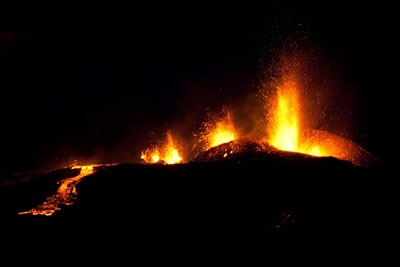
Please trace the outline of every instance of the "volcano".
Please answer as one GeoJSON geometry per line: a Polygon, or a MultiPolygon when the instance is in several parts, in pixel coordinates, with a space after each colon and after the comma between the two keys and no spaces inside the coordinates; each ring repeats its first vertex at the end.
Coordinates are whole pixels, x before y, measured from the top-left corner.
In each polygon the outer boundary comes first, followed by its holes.
{"type": "Polygon", "coordinates": [[[74,164],[22,182],[1,187],[1,203],[7,203],[0,211],[8,217],[22,220],[46,216],[77,221],[88,220],[103,225],[113,225],[113,229],[141,240],[163,236],[170,238],[185,238],[188,234],[191,240],[201,239],[206,242],[220,238],[228,240],[237,239],[246,242],[263,242],[275,234],[312,232],[317,233],[347,233],[349,228],[360,233],[376,225],[383,225],[382,216],[396,202],[388,199],[395,194],[380,194],[386,191],[379,177],[383,173],[379,160],[366,150],[348,139],[323,130],[310,128],[312,120],[306,116],[300,95],[304,89],[297,69],[285,67],[279,77],[272,86],[273,95],[265,98],[264,120],[257,120],[247,134],[238,128],[229,108],[223,107],[221,114],[215,114],[203,123],[200,131],[193,135],[196,140],[191,145],[174,129],[168,129],[163,137],[148,144],[138,157],[137,163],[122,163],[79,165],[74,164]],[[365,224],[364,216],[368,216],[369,221],[365,224]],[[377,203],[381,204],[377,210],[377,203]]]}
{"type": "Polygon", "coordinates": [[[279,150],[269,144],[241,138],[212,148],[199,154],[189,162],[180,164],[122,164],[87,166],[71,166],[42,175],[28,181],[1,187],[1,203],[7,203],[1,209],[3,218],[32,223],[36,221],[50,225],[28,210],[38,210],[47,201],[56,199],[55,192],[59,192],[64,180],[74,181],[67,186],[72,197],[62,196],[70,202],[58,205],[49,224],[63,225],[69,229],[79,229],[80,233],[90,232],[101,227],[101,236],[123,236],[141,244],[152,242],[167,242],[163,246],[173,243],[188,244],[199,247],[242,247],[246,244],[247,249],[262,249],[273,240],[290,237],[301,241],[312,237],[335,238],[361,237],[368,231],[369,236],[393,229],[390,221],[383,219],[393,208],[395,194],[390,193],[389,180],[378,163],[370,167],[356,166],[350,162],[331,157],[321,157],[279,150]]]}
{"type": "MultiPolygon", "coordinates": [[[[246,184],[245,176],[252,180],[256,179],[263,183],[279,182],[273,175],[279,176],[283,179],[297,177],[298,181],[303,181],[302,175],[306,179],[315,178],[315,172],[330,177],[337,175],[341,172],[346,175],[355,172],[363,172],[368,169],[379,166],[378,161],[369,153],[350,141],[322,131],[312,131],[309,138],[318,138],[333,145],[339,142],[341,147],[347,147],[352,157],[347,161],[331,157],[319,157],[301,153],[280,150],[265,142],[259,142],[246,138],[242,138],[219,145],[200,153],[187,163],[183,164],[168,165],[167,162],[161,161],[157,164],[152,163],[132,164],[99,164],[84,166],[70,166],[50,173],[25,182],[3,187],[3,203],[16,203],[16,206],[7,210],[13,214],[52,215],[57,211],[63,214],[63,210],[77,202],[78,210],[81,196],[80,189],[81,180],[85,183],[86,179],[95,185],[98,181],[92,177],[101,176],[109,171],[113,172],[114,168],[128,171],[120,173],[105,184],[112,184],[122,176],[132,177],[132,180],[124,180],[120,182],[135,183],[138,179],[142,182],[151,184],[161,182],[169,187],[168,182],[176,183],[176,179],[181,179],[184,172],[187,176],[180,186],[183,191],[185,185],[189,185],[192,190],[197,179],[207,181],[210,185],[218,183],[228,178],[246,184]],[[33,203],[40,202],[44,203],[26,211],[19,210],[33,203]],[[25,200],[29,203],[22,203],[16,200],[20,198],[25,200]],[[150,181],[142,181],[143,177],[151,177],[150,181]],[[55,190],[55,184],[59,184],[59,188],[55,190]],[[232,173],[232,168],[239,171],[232,173]],[[209,181],[211,175],[214,181],[209,181]],[[263,178],[264,172],[268,177],[263,178]],[[52,195],[49,190],[55,191],[52,195]],[[7,200],[7,196],[13,198],[7,200]],[[81,171],[76,173],[77,168],[81,171]],[[197,177],[192,182],[193,177],[197,177]],[[30,198],[25,196],[35,196],[30,198]]],[[[84,199],[87,190],[92,191],[87,188],[81,192],[84,199]]],[[[138,188],[132,185],[127,188],[138,188]]],[[[161,198],[164,193],[156,198],[161,198]]],[[[171,188],[165,191],[170,192],[171,188]]],[[[108,191],[105,196],[109,195],[108,191]]]]}
{"type": "MultiPolygon", "coordinates": [[[[227,210],[234,208],[225,201],[234,203],[245,195],[249,196],[254,194],[261,198],[295,199],[299,194],[308,194],[308,188],[331,183],[337,178],[336,186],[343,182],[353,185],[372,168],[357,167],[350,162],[330,157],[317,157],[295,152],[282,151],[268,144],[242,138],[212,148],[199,154],[190,163],[170,165],[156,164],[125,164],[82,166],[67,167],[22,183],[2,187],[2,203],[9,203],[8,207],[2,211],[8,215],[28,214],[22,210],[35,203],[51,199],[51,190],[57,191],[57,184],[68,189],[71,198],[64,195],[61,197],[69,200],[57,208],[56,216],[81,216],[87,213],[96,216],[105,216],[108,212],[106,207],[113,206],[112,211],[132,210],[141,206],[140,210],[166,209],[165,202],[172,202],[167,206],[176,212],[180,211],[180,217],[186,212],[192,213],[190,205],[199,205],[202,201],[206,206],[202,207],[203,216],[207,217],[208,211],[215,211],[214,205],[226,205],[227,210]],[[343,175],[347,177],[354,176],[355,180],[344,181],[343,175]],[[67,185],[62,182],[68,180],[74,182],[67,185]],[[225,190],[224,185],[234,191],[225,190]],[[297,190],[297,185],[305,191],[297,190]],[[75,172],[80,169],[80,174],[75,172]],[[78,182],[78,178],[83,180],[78,182]]],[[[268,202],[258,201],[248,205],[265,206],[268,202]]],[[[372,170],[379,168],[375,165],[372,170]]]]}

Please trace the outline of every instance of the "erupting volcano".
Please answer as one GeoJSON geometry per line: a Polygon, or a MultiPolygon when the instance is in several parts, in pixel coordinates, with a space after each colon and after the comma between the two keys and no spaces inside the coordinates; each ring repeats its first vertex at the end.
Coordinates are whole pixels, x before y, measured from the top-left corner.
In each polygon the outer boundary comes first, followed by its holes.
{"type": "MultiPolygon", "coordinates": [[[[191,143],[176,135],[172,135],[170,131],[162,138],[143,150],[140,155],[141,165],[155,164],[152,168],[169,167],[164,165],[188,165],[200,162],[219,162],[223,161],[237,164],[247,161],[263,162],[272,166],[281,166],[282,162],[299,162],[307,164],[314,161],[318,164],[331,157],[350,162],[355,166],[370,167],[376,163],[377,159],[367,151],[351,141],[328,132],[309,128],[312,124],[304,111],[303,99],[304,85],[301,81],[301,72],[299,72],[298,63],[294,64],[285,61],[279,63],[284,66],[270,84],[269,93],[265,95],[264,100],[265,106],[263,115],[267,119],[258,121],[264,121],[265,125],[254,125],[253,129],[262,128],[262,134],[239,134],[243,132],[235,128],[235,119],[229,109],[225,105],[220,114],[210,114],[207,120],[203,123],[199,134],[192,134],[195,138],[193,147],[184,144],[191,143]]],[[[19,212],[19,214],[45,215],[49,216],[60,210],[62,205],[71,205],[77,197],[76,185],[85,177],[95,173],[95,167],[110,165],[93,165],[68,167],[74,169],[80,169],[79,175],[59,181],[60,185],[56,193],[46,199],[44,203],[30,210],[19,212]]],[[[329,164],[338,164],[329,160],[329,164]]],[[[174,128],[174,133],[179,132],[174,128]]]]}
{"type": "Polygon", "coordinates": [[[3,244],[22,256],[37,248],[42,251],[36,256],[47,254],[45,244],[71,244],[68,251],[76,251],[80,244],[90,249],[93,243],[104,248],[128,243],[130,261],[191,262],[221,255],[224,262],[231,257],[237,265],[237,255],[249,266],[251,261],[270,263],[270,254],[281,251],[289,256],[291,247],[297,250],[306,244],[337,243],[344,253],[352,252],[358,240],[372,251],[386,243],[389,251],[399,224],[395,215],[398,201],[396,181],[392,173],[397,150],[393,144],[393,105],[387,101],[394,98],[396,80],[390,67],[397,49],[391,39],[396,35],[396,16],[375,5],[361,5],[319,4],[237,1],[179,5],[165,3],[158,5],[141,2],[124,5],[54,6],[49,10],[38,5],[27,9],[3,7],[0,29],[0,38],[2,153],[0,173],[0,213],[3,233],[12,237],[3,244]]]}
{"type": "MultiPolygon", "coordinates": [[[[307,128],[311,124],[306,115],[301,97],[304,89],[300,80],[298,69],[292,67],[293,63],[289,62],[280,73],[280,77],[272,82],[272,92],[265,99],[265,114],[267,123],[264,128],[264,134],[262,138],[249,135],[240,136],[235,128],[231,114],[225,106],[220,114],[213,114],[203,124],[201,134],[195,136],[199,138],[196,142],[204,149],[194,156],[194,161],[217,160],[217,157],[226,158],[235,153],[240,153],[243,149],[247,151],[249,142],[254,144],[249,147],[257,147],[256,152],[262,151],[269,153],[278,151],[299,153],[317,157],[333,157],[350,162],[357,166],[369,167],[374,165],[378,160],[366,150],[349,140],[326,131],[307,128]],[[229,143],[228,147],[220,145],[229,143]]],[[[179,139],[173,139],[170,133],[168,133],[166,142],[159,146],[144,150],[141,155],[141,159],[148,163],[159,163],[174,164],[183,162],[182,156],[176,146],[183,147],[179,139]]]]}

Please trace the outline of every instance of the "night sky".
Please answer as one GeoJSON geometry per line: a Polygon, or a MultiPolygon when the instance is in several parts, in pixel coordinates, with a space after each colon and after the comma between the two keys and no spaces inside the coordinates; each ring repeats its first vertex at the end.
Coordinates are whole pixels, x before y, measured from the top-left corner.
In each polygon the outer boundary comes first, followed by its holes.
{"type": "Polygon", "coordinates": [[[394,113],[390,104],[397,90],[395,69],[391,64],[395,60],[396,14],[391,6],[355,5],[328,6],[329,4],[312,5],[252,4],[247,1],[233,1],[225,5],[207,5],[203,3],[182,5],[72,6],[67,5],[0,7],[0,78],[2,175],[42,167],[62,164],[69,160],[94,157],[104,161],[127,161],[135,159],[151,133],[181,126],[184,135],[193,133],[207,111],[227,103],[234,103],[257,91],[262,65],[268,59],[270,51],[286,38],[301,35],[323,52],[325,58],[337,78],[335,89],[346,104],[355,106],[351,113],[337,112],[349,116],[352,123],[352,139],[383,160],[388,160],[395,120],[390,119],[394,113]]]}

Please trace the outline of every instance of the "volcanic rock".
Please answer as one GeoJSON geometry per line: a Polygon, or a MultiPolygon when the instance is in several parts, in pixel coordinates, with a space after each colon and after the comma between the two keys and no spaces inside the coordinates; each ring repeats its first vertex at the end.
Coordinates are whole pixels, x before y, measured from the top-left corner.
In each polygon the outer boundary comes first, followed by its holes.
{"type": "MultiPolygon", "coordinates": [[[[381,233],[382,229],[389,233],[392,226],[386,217],[398,202],[388,175],[382,169],[357,167],[349,162],[330,157],[315,157],[298,153],[280,151],[267,144],[242,139],[218,146],[200,154],[190,163],[169,165],[157,164],[122,164],[97,168],[95,173],[86,177],[76,186],[77,198],[74,204],[63,207],[52,216],[48,224],[59,225],[68,221],[66,228],[74,227],[85,233],[99,229],[96,233],[105,236],[122,236],[139,244],[163,242],[167,248],[172,241],[199,247],[242,246],[264,249],[264,245],[276,237],[292,236],[298,240],[309,240],[311,236],[327,239],[337,238],[342,241],[350,235],[357,237],[381,233]]],[[[29,195],[38,195],[35,199],[45,199],[49,194],[42,192],[36,187],[16,187],[8,193],[9,188],[2,188],[3,195],[2,202],[9,204],[6,209],[8,216],[13,210],[15,219],[32,222],[36,220],[43,224],[45,217],[28,215],[16,215],[22,208],[33,208],[37,203],[28,198],[23,198],[23,193],[30,190],[29,195]],[[16,203],[14,195],[22,197],[16,203]],[[17,188],[25,188],[19,194],[17,188]]]]}
{"type": "Polygon", "coordinates": [[[348,167],[353,164],[349,162],[339,160],[332,157],[316,157],[300,153],[279,150],[265,142],[258,142],[248,139],[238,139],[212,148],[197,155],[191,162],[228,162],[232,164],[239,163],[258,163],[262,162],[265,166],[276,167],[284,165],[295,165],[300,166],[302,165],[307,166],[310,164],[334,164],[348,167]]]}
{"type": "Polygon", "coordinates": [[[367,167],[371,167],[375,166],[379,163],[379,159],[363,148],[350,140],[344,138],[328,132],[326,131],[311,129],[306,129],[304,133],[303,139],[303,143],[305,146],[309,145],[316,144],[323,149],[329,151],[328,153],[334,157],[351,162],[356,166],[367,167]]]}

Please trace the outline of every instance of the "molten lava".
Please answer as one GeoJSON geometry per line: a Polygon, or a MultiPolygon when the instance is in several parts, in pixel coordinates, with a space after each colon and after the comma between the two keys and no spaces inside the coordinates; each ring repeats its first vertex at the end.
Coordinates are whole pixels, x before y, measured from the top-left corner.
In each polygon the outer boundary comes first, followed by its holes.
{"type": "Polygon", "coordinates": [[[273,101],[271,116],[267,131],[269,135],[268,143],[281,150],[296,152],[317,156],[338,156],[330,153],[331,150],[328,146],[323,148],[317,139],[307,140],[305,133],[302,110],[300,98],[300,92],[297,80],[294,75],[286,75],[278,86],[276,96],[273,101]]]}
{"type": "Polygon", "coordinates": [[[142,159],[147,163],[157,163],[164,162],[167,164],[175,164],[180,163],[184,160],[183,159],[178,149],[175,141],[170,133],[168,133],[167,136],[167,140],[165,143],[158,147],[158,146],[142,151],[141,155],[141,159],[142,159]]]}
{"type": "Polygon", "coordinates": [[[268,126],[266,130],[270,137],[266,141],[271,145],[283,151],[288,151],[297,152],[314,156],[331,156],[343,160],[349,161],[358,166],[370,166],[377,162],[376,158],[366,150],[349,140],[321,130],[316,130],[305,127],[306,123],[309,123],[302,112],[302,107],[300,97],[300,89],[295,75],[284,75],[277,87],[276,97],[272,99],[273,103],[268,106],[273,108],[268,113],[270,117],[268,126]]]}
{"type": "Polygon", "coordinates": [[[300,106],[298,94],[297,85],[295,81],[289,79],[282,82],[282,84],[277,89],[277,95],[275,105],[275,109],[272,114],[273,114],[268,131],[270,135],[269,143],[279,149],[287,151],[298,151],[300,120],[300,106]]]}
{"type": "Polygon", "coordinates": [[[28,211],[20,212],[19,215],[27,214],[38,215],[42,215],[49,216],[53,215],[56,211],[61,210],[60,205],[72,205],[74,200],[76,200],[77,196],[76,186],[81,180],[83,178],[94,173],[94,167],[103,166],[107,165],[88,165],[86,166],[73,166],[72,169],[80,169],[80,173],[77,176],[65,179],[58,182],[60,185],[57,191],[51,196],[47,198],[45,202],[38,206],[28,211]]]}
{"type": "Polygon", "coordinates": [[[206,148],[209,149],[217,146],[221,144],[227,143],[236,139],[237,138],[230,114],[229,112],[224,112],[224,116],[214,122],[207,122],[204,126],[205,130],[202,138],[206,144],[206,148]]]}
{"type": "MultiPolygon", "coordinates": [[[[379,161],[374,156],[364,149],[351,141],[328,132],[307,128],[312,124],[304,111],[301,97],[306,83],[302,83],[300,78],[304,76],[301,66],[303,62],[301,58],[283,57],[277,69],[279,77],[274,76],[271,83],[275,92],[275,96],[268,95],[267,104],[268,112],[266,129],[261,123],[261,130],[254,126],[256,130],[243,137],[244,130],[240,127],[240,136],[234,126],[230,112],[224,107],[222,114],[214,114],[207,121],[203,123],[201,132],[191,152],[197,154],[190,162],[216,162],[220,161],[241,163],[247,161],[264,161],[274,166],[283,167],[290,166],[290,162],[308,162],[312,161],[321,162],[326,160],[335,161],[334,159],[316,159],[311,156],[329,156],[348,161],[357,166],[370,167],[379,161]],[[288,161],[288,165],[280,165],[288,161]]],[[[58,182],[59,186],[58,190],[41,204],[27,211],[20,212],[19,215],[26,214],[51,216],[64,205],[72,205],[78,196],[76,187],[83,178],[94,173],[96,167],[114,165],[116,164],[104,164],[102,165],[71,166],[67,168],[80,169],[80,173],[76,177],[67,178],[58,182]]],[[[182,151],[186,152],[184,157],[188,158],[188,149],[183,150],[182,144],[173,138],[172,134],[168,132],[165,139],[157,144],[142,151],[141,158],[145,163],[174,164],[183,163],[182,151]]]]}

